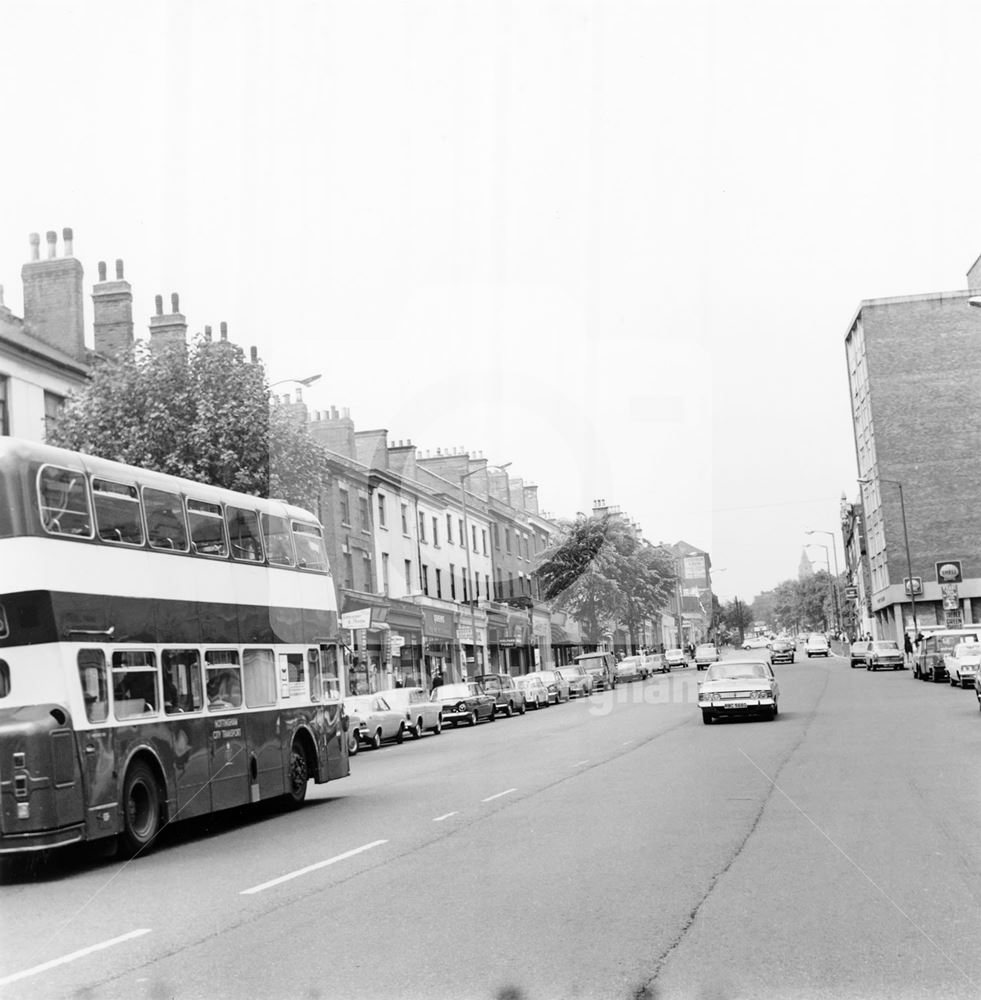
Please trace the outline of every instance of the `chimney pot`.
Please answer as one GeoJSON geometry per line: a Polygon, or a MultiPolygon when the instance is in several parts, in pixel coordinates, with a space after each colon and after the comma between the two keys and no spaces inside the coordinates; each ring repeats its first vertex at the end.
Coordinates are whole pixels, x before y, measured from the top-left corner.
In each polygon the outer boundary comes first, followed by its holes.
{"type": "Polygon", "coordinates": [[[39,251],[40,237],[39,233],[31,233],[29,236],[29,241],[31,248],[31,260],[35,261],[39,260],[39,251]]]}
{"type": "Polygon", "coordinates": [[[158,294],[155,297],[155,303],[156,315],[161,316],[163,315],[163,299],[162,295],[158,294]]]}
{"type": "Polygon", "coordinates": [[[220,334],[222,342],[227,340],[227,322],[223,320],[220,324],[220,334]]]}
{"type": "Polygon", "coordinates": [[[69,226],[63,229],[64,255],[66,257],[73,257],[73,231],[69,226]]]}
{"type": "Polygon", "coordinates": [[[250,350],[250,356],[252,364],[257,363],[258,359],[258,352],[256,346],[252,346],[250,350]]]}
{"type": "Polygon", "coordinates": [[[177,314],[180,312],[179,303],[179,298],[178,293],[174,292],[175,293],[171,293],[171,307],[172,314],[177,314]]]}
{"type": "Polygon", "coordinates": [[[350,419],[350,412],[349,408],[342,408],[342,415],[343,419],[350,419]]]}
{"type": "Polygon", "coordinates": [[[106,262],[102,261],[98,261],[98,270],[99,282],[105,282],[107,279],[107,273],[106,262]]]}
{"type": "Polygon", "coordinates": [[[211,341],[212,337],[212,327],[209,325],[205,325],[204,330],[205,341],[211,341]]]}
{"type": "Polygon", "coordinates": [[[123,280],[124,274],[123,259],[116,259],[115,263],[116,279],[119,280],[123,280]]]}
{"type": "Polygon", "coordinates": [[[56,256],[56,249],[57,233],[54,231],[47,231],[46,236],[48,247],[48,259],[54,259],[56,256]]]}

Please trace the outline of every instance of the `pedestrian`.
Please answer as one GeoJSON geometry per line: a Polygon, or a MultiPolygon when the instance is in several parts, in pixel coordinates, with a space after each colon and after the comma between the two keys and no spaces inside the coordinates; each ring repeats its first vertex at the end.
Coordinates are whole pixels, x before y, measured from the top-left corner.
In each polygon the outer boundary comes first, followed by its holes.
{"type": "Polygon", "coordinates": [[[904,634],[904,646],[905,660],[908,666],[911,661],[913,650],[913,645],[908,632],[904,634]]]}
{"type": "Polygon", "coordinates": [[[431,691],[433,692],[443,684],[443,677],[440,668],[437,667],[432,679],[431,691]]]}

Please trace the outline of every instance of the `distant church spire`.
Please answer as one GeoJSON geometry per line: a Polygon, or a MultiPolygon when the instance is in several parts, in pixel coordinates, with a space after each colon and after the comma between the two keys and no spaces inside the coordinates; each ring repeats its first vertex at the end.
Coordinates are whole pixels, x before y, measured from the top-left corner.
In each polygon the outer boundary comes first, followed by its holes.
{"type": "Polygon", "coordinates": [[[798,571],[798,579],[801,581],[814,576],[813,568],[805,548],[803,548],[798,571]]]}

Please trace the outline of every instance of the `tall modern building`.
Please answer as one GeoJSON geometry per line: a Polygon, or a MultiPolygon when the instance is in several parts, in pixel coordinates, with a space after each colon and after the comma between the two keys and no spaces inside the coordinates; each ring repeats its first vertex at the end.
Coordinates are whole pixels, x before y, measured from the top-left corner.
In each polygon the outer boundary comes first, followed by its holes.
{"type": "Polygon", "coordinates": [[[968,289],[862,301],[849,327],[845,342],[858,475],[856,507],[863,512],[869,590],[860,576],[852,580],[863,604],[856,618],[871,620],[876,636],[901,639],[905,628],[936,626],[981,622],[981,407],[981,309],[971,307],[981,303],[981,257],[968,272],[968,289]]]}

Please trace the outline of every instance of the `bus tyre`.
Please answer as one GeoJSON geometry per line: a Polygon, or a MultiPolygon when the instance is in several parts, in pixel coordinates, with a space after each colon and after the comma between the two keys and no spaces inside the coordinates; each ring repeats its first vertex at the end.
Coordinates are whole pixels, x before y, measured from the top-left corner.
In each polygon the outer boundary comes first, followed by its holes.
{"type": "Polygon", "coordinates": [[[288,778],[289,783],[285,798],[288,807],[295,808],[302,804],[306,796],[309,773],[307,757],[302,746],[298,741],[294,741],[291,750],[290,762],[288,778]]]}
{"type": "Polygon", "coordinates": [[[153,771],[144,761],[137,760],[130,766],[125,779],[123,797],[123,827],[119,842],[121,853],[127,857],[134,857],[148,848],[160,830],[161,804],[160,789],[153,771]]]}

